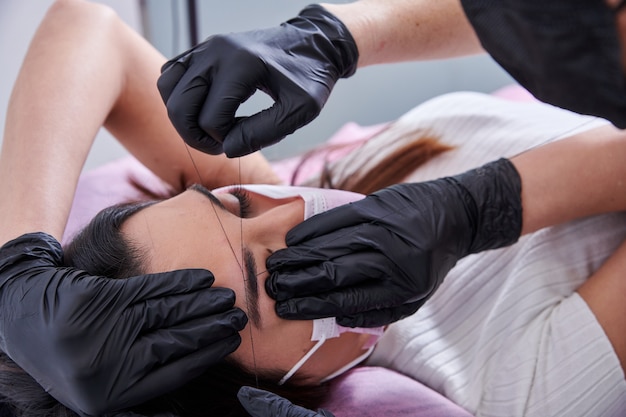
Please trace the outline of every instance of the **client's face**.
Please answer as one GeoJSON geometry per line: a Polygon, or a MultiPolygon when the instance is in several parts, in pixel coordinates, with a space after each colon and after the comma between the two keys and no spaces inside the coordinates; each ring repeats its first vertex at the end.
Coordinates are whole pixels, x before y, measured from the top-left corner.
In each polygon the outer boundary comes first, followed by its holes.
{"type": "MultiPolygon", "coordinates": [[[[187,268],[202,268],[210,270],[215,276],[215,287],[230,287],[236,294],[236,305],[245,311],[251,321],[241,333],[242,344],[232,357],[248,369],[254,370],[254,359],[258,369],[272,369],[286,372],[316,343],[311,341],[312,321],[283,320],[275,314],[274,301],[266,294],[264,284],[269,275],[265,269],[266,259],[272,252],[285,247],[285,234],[297,224],[303,221],[304,203],[300,196],[276,199],[250,192],[221,192],[214,195],[204,188],[195,186],[182,194],[144,209],[129,218],[123,226],[124,236],[147,251],[146,269],[148,273],[187,268]]],[[[308,382],[315,383],[363,353],[362,347],[370,336],[344,332],[339,338],[329,339],[306,363],[296,375],[311,377],[308,382]]]]}

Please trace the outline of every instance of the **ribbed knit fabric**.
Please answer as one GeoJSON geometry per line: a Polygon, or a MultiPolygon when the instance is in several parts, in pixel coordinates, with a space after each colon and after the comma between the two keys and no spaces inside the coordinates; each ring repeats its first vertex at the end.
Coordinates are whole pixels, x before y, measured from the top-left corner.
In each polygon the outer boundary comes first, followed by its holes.
{"type": "Polygon", "coordinates": [[[458,148],[438,156],[415,171],[407,180],[422,181],[460,173],[503,157],[510,157],[536,146],[583,131],[610,124],[602,119],[580,115],[538,102],[517,102],[473,92],[457,92],[436,97],[416,107],[391,124],[388,128],[368,141],[365,145],[333,164],[333,171],[337,176],[334,180],[358,178],[360,172],[368,172],[369,168],[374,167],[389,154],[421,134],[439,138],[444,143],[458,148]]]}
{"type": "MultiPolygon", "coordinates": [[[[367,365],[381,365],[409,375],[441,393],[477,416],[624,416],[626,412],[626,382],[617,357],[603,330],[585,303],[575,291],[602,263],[626,237],[626,212],[594,217],[546,229],[524,237],[512,247],[481,253],[462,259],[446,278],[438,291],[415,315],[390,326],[369,360],[367,365]]],[[[424,180],[457,173],[502,156],[512,156],[530,147],[606,124],[602,120],[580,116],[539,103],[515,103],[473,93],[455,93],[429,101],[401,118],[392,129],[407,131],[422,127],[458,149],[436,158],[414,173],[410,180],[424,180]]],[[[380,137],[371,141],[364,150],[378,156],[390,144],[380,137]]]]}

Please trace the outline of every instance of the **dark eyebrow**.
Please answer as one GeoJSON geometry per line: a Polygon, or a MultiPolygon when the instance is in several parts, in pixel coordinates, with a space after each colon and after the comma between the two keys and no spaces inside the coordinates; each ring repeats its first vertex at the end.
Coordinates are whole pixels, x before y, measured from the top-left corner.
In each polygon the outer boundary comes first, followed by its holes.
{"type": "Polygon", "coordinates": [[[248,316],[255,327],[260,328],[261,326],[261,320],[258,303],[259,297],[258,288],[257,271],[255,258],[249,248],[243,247],[244,263],[246,271],[246,277],[245,282],[247,290],[247,297],[246,302],[248,306],[248,316]]]}
{"type": "MultiPolygon", "coordinates": [[[[248,310],[247,314],[252,323],[256,328],[260,328],[261,322],[258,299],[259,299],[256,261],[252,253],[249,248],[244,246],[243,248],[243,260],[245,272],[246,300],[245,300],[248,310]]],[[[206,197],[223,211],[230,212],[215,195],[214,195],[205,187],[200,184],[194,184],[188,189],[198,192],[206,197]]]]}
{"type": "Polygon", "coordinates": [[[218,206],[221,210],[229,212],[228,210],[217,197],[207,189],[207,188],[200,184],[193,184],[187,189],[192,190],[198,192],[206,197],[214,204],[218,206]]]}

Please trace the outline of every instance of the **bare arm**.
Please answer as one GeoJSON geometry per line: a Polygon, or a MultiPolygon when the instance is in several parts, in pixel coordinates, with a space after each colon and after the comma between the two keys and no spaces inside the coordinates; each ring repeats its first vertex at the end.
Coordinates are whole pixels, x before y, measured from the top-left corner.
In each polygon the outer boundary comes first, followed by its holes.
{"type": "Polygon", "coordinates": [[[449,58],[484,52],[472,27],[466,18],[459,0],[362,0],[357,2],[345,4],[323,4],[324,7],[340,19],[349,29],[357,44],[359,51],[359,66],[414,60],[423,60],[449,58]]]}
{"type": "MultiPolygon", "coordinates": [[[[166,60],[129,28],[107,7],[78,0],[59,0],[52,6],[34,37],[17,80],[10,100],[0,164],[0,244],[27,232],[45,231],[60,240],[66,222],[78,178],[96,132],[103,124],[133,153],[147,166],[167,182],[179,189],[199,180],[184,144],[170,124],[156,87],[160,66],[166,60]]],[[[239,181],[238,161],[219,156],[204,155],[192,150],[196,162],[208,186],[218,186],[239,181]]],[[[264,159],[257,154],[241,161],[243,182],[277,182],[276,178],[264,159]]]]}
{"type": "Polygon", "coordinates": [[[626,312],[626,244],[625,241],[610,258],[577,290],[594,314],[608,337],[621,363],[622,369],[626,371],[626,334],[623,323],[626,312]]]}
{"type": "Polygon", "coordinates": [[[626,210],[626,133],[611,126],[606,126],[579,134],[565,140],[530,150],[511,159],[520,174],[522,180],[523,234],[532,232],[548,226],[591,215],[609,212],[626,210]]]}

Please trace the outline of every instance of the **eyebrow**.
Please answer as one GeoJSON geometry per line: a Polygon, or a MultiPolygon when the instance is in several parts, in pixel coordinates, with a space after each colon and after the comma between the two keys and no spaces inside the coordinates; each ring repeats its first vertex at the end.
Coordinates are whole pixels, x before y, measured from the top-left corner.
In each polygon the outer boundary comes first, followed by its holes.
{"type": "MultiPolygon", "coordinates": [[[[256,261],[252,253],[248,247],[242,245],[243,255],[243,267],[245,270],[245,276],[244,280],[246,289],[246,303],[248,310],[248,316],[255,328],[261,328],[261,319],[259,309],[259,298],[257,274],[257,266],[256,261]]],[[[223,211],[230,213],[230,212],[217,197],[201,184],[194,184],[188,189],[197,192],[208,198],[214,204],[223,211]]],[[[226,238],[230,243],[228,237],[224,231],[226,238]]]]}
{"type": "Polygon", "coordinates": [[[244,263],[246,271],[246,277],[245,282],[247,290],[246,297],[247,295],[248,313],[249,317],[255,327],[260,328],[261,326],[261,319],[259,311],[258,302],[259,297],[256,262],[252,253],[247,246],[243,248],[244,254],[244,263]]]}
{"type": "Polygon", "coordinates": [[[228,210],[218,198],[205,187],[203,185],[199,184],[193,184],[187,189],[195,191],[203,195],[209,199],[212,203],[218,206],[221,210],[230,212],[228,210]]]}

